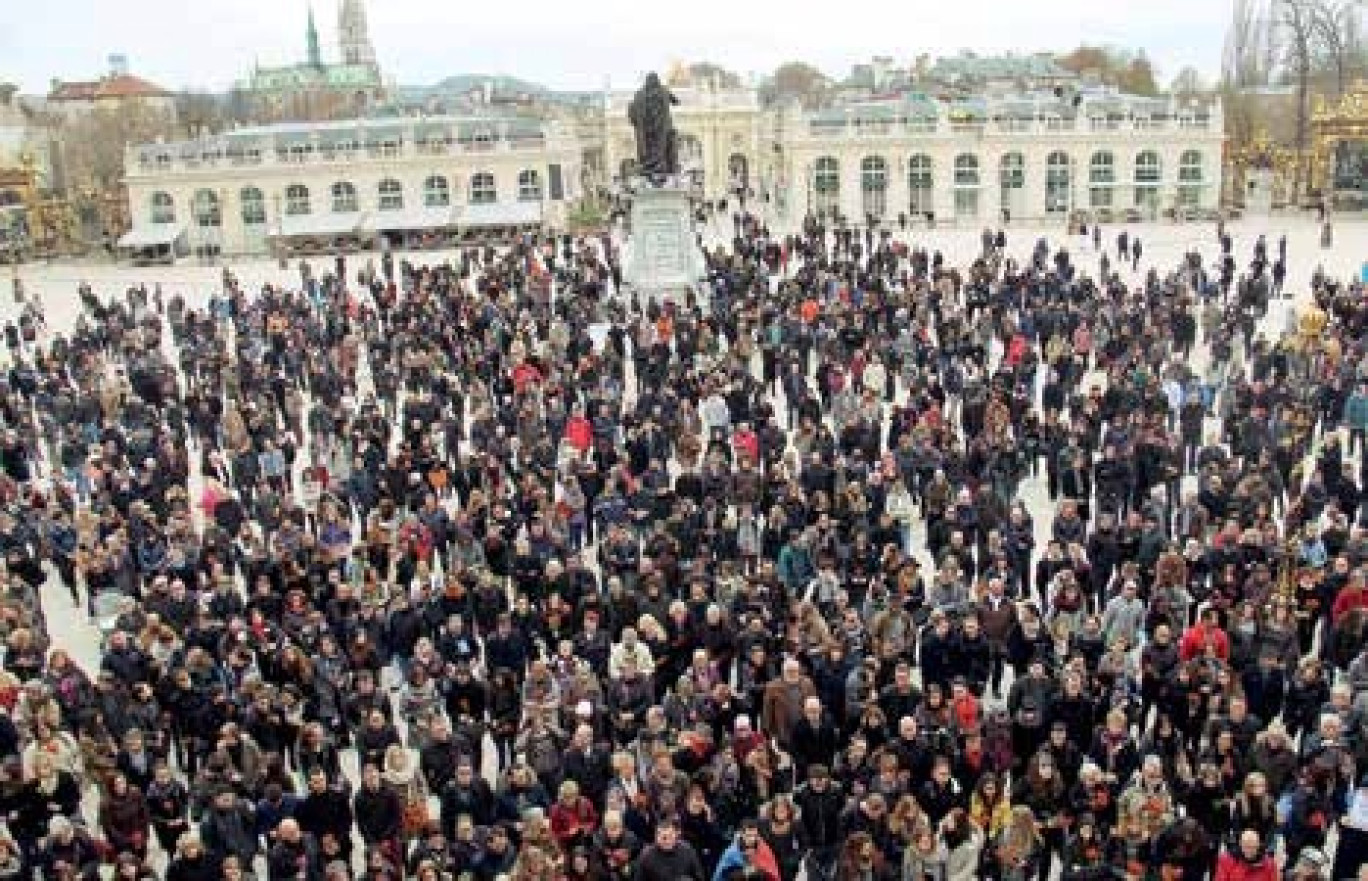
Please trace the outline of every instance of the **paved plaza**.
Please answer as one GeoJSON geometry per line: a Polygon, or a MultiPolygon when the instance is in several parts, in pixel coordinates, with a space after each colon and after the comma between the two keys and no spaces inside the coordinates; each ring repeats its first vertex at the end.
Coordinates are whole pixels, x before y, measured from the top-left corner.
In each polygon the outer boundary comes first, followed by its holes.
{"type": "MultiPolygon", "coordinates": [[[[76,286],[87,282],[101,299],[119,295],[133,285],[159,286],[165,299],[180,294],[192,307],[203,306],[220,287],[223,269],[231,269],[250,293],[267,284],[291,288],[299,285],[298,259],[283,268],[277,262],[257,259],[206,264],[188,260],[171,267],[135,267],[90,261],[23,265],[15,269],[28,295],[42,297],[51,333],[71,328],[81,311],[76,286]]],[[[1258,236],[1265,235],[1271,251],[1285,234],[1289,259],[1286,289],[1293,297],[1275,302],[1263,324],[1272,336],[1283,329],[1297,301],[1306,299],[1311,276],[1319,267],[1332,277],[1356,277],[1368,255],[1368,221],[1342,219],[1335,224],[1335,247],[1327,250],[1319,246],[1319,229],[1306,217],[1280,217],[1263,219],[1246,219],[1227,225],[1234,240],[1234,253],[1243,267],[1258,236]]],[[[1166,272],[1188,251],[1196,249],[1210,266],[1219,252],[1214,223],[1111,225],[1103,229],[1103,250],[1114,252],[1116,235],[1124,229],[1143,243],[1144,255],[1137,273],[1125,266],[1121,277],[1138,283],[1150,266],[1166,272]]],[[[82,609],[74,607],[66,591],[52,576],[42,594],[55,647],[70,651],[88,671],[99,669],[99,634],[82,609]]],[[[1052,246],[1066,244],[1083,270],[1096,275],[1098,258],[1090,239],[1063,240],[1061,227],[1010,226],[1006,229],[1009,255],[1024,264],[1039,238],[1048,239],[1052,246]]],[[[980,228],[894,231],[895,237],[943,253],[949,265],[965,265],[980,252],[980,228]]],[[[1049,536],[1053,507],[1047,498],[1043,475],[1023,481],[1020,492],[1034,519],[1038,548],[1043,548],[1049,536]]],[[[709,225],[704,234],[709,243],[730,240],[731,219],[719,218],[709,225]]],[[[399,253],[394,256],[418,263],[439,263],[453,257],[453,252],[399,253]]],[[[16,315],[17,305],[6,295],[0,303],[0,320],[9,321],[16,315]]],[[[357,267],[370,258],[379,263],[379,254],[349,256],[349,267],[357,267]]],[[[486,776],[494,778],[493,749],[487,749],[486,776]]],[[[331,270],[331,258],[310,258],[313,266],[331,270]]],[[[1200,346],[1193,366],[1204,367],[1209,354],[1200,346]]],[[[350,752],[346,764],[349,775],[356,775],[355,755],[350,752]]],[[[193,469],[191,498],[197,498],[198,469],[193,469]]],[[[918,525],[917,545],[925,557],[925,541],[918,525]]]]}
{"type": "MultiPolygon", "coordinates": [[[[299,285],[298,259],[283,270],[277,261],[255,259],[238,262],[230,259],[210,264],[187,260],[170,267],[137,267],[90,261],[27,264],[16,268],[27,292],[42,297],[51,333],[71,327],[81,311],[75,288],[84,281],[105,299],[135,285],[160,286],[166,299],[180,293],[191,306],[204,306],[220,287],[224,267],[231,269],[249,292],[268,284],[290,288],[299,285]]],[[[1333,277],[1356,277],[1368,255],[1368,220],[1339,220],[1335,230],[1336,245],[1327,251],[1319,246],[1319,227],[1304,217],[1248,218],[1228,224],[1236,255],[1248,255],[1259,235],[1266,235],[1271,248],[1283,234],[1288,238],[1289,265],[1286,290],[1303,299],[1317,266],[1333,277]]],[[[1138,282],[1148,266],[1170,269],[1188,249],[1196,248],[1208,264],[1219,251],[1213,223],[1160,223],[1104,226],[1103,248],[1114,252],[1115,235],[1125,229],[1142,239],[1144,250],[1140,273],[1131,278],[1138,282]]],[[[98,633],[80,610],[73,608],[63,589],[50,586],[44,595],[56,644],[73,652],[90,670],[98,667],[98,633]]],[[[1096,258],[1090,240],[1063,236],[1060,226],[1010,226],[1007,230],[1009,255],[1024,262],[1039,238],[1068,245],[1082,266],[1096,272],[1096,258]]],[[[979,253],[981,229],[942,229],[895,233],[895,237],[942,252],[950,265],[964,265],[979,253]]],[[[1050,527],[1050,509],[1042,477],[1024,481],[1021,492],[1034,516],[1040,548],[1050,527]]],[[[439,263],[454,257],[454,252],[426,251],[410,253],[398,252],[395,257],[419,263],[439,263]]],[[[1275,302],[1263,326],[1280,330],[1295,299],[1275,302]]],[[[720,242],[730,234],[731,220],[718,218],[704,230],[707,240],[720,242]]],[[[10,297],[0,298],[0,320],[9,321],[18,313],[10,297]]],[[[353,267],[369,258],[378,262],[380,254],[350,256],[353,267]]],[[[322,269],[330,258],[320,257],[308,260],[322,269]]],[[[1205,360],[1207,352],[1200,348],[1195,357],[1205,360]]]]}

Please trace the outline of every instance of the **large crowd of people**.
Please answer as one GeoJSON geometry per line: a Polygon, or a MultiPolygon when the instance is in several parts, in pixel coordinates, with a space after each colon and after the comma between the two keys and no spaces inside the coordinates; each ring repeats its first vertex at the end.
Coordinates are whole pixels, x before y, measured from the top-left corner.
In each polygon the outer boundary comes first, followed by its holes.
{"type": "Polygon", "coordinates": [[[227,270],[206,305],[151,289],[81,290],[75,327],[48,327],[34,307],[5,331],[10,366],[0,390],[0,822],[0,878],[367,881],[887,881],[1360,878],[1368,847],[1368,321],[1364,286],[1317,273],[1310,290],[1284,290],[1286,243],[1237,254],[1228,232],[1206,226],[1178,265],[1146,265],[1135,233],[1021,244],[989,231],[975,260],[956,266],[909,234],[810,218],[791,236],[738,212],[731,246],[709,249],[706,291],[644,304],[622,289],[611,236],[528,238],[509,247],[470,248],[444,263],[350,257],[300,265],[297,281],[248,290],[227,270]],[[72,601],[100,632],[99,666],[83,666],[43,606],[72,601]]]}

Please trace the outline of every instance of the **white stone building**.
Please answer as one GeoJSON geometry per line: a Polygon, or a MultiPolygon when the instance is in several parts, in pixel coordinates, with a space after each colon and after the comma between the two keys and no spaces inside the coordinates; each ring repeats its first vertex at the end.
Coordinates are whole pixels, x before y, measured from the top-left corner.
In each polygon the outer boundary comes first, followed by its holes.
{"type": "MultiPolygon", "coordinates": [[[[683,168],[699,179],[706,197],[720,198],[742,186],[761,196],[768,195],[790,213],[834,210],[854,220],[873,215],[891,223],[900,215],[995,222],[1005,208],[1012,218],[1042,219],[1079,210],[1121,216],[1134,210],[1147,218],[1178,209],[1209,211],[1217,208],[1221,191],[1223,124],[1219,102],[1192,105],[1104,92],[1072,92],[948,102],[921,97],[847,105],[813,112],[763,110],[754,91],[675,88],[680,103],[673,110],[683,168]]],[[[625,113],[631,92],[605,95],[604,154],[606,167],[619,176],[630,169],[635,144],[625,113]]]]}
{"type": "MultiPolygon", "coordinates": [[[[948,102],[921,97],[851,104],[812,112],[764,109],[755,91],[676,87],[680,162],[706,199],[720,199],[744,189],[794,219],[811,210],[861,223],[868,219],[976,223],[1063,218],[1077,212],[1118,218],[1215,211],[1221,195],[1223,128],[1220,103],[1196,104],[1086,91],[948,102]]],[[[391,118],[259,126],[187,143],[143,145],[128,151],[127,180],[133,228],[126,245],[169,244],[182,234],[189,250],[231,253],[263,253],[272,244],[287,249],[439,244],[483,228],[564,225],[568,203],[578,197],[586,155],[614,181],[631,172],[636,149],[627,110],[632,92],[603,94],[601,124],[580,123],[576,134],[562,122],[484,116],[391,118]]]]}
{"type": "Polygon", "coordinates": [[[568,203],[578,197],[580,144],[557,124],[530,119],[479,117],[420,117],[281,124],[239,129],[195,141],[142,145],[127,151],[126,178],[133,227],[119,244],[135,251],[179,244],[194,252],[231,254],[360,248],[387,243],[399,247],[435,246],[487,230],[563,225],[568,203]]]}
{"type": "Polygon", "coordinates": [[[970,222],[997,222],[1006,213],[1014,219],[1066,216],[1076,211],[1120,217],[1136,211],[1145,219],[1173,210],[1210,211],[1217,208],[1221,190],[1223,129],[1219,105],[1182,108],[1166,100],[1104,95],[1064,101],[1038,98],[999,99],[951,104],[921,99],[853,106],[793,116],[775,155],[782,154],[776,196],[797,202],[798,210],[833,211],[860,221],[871,215],[888,222],[903,215],[970,222]]]}

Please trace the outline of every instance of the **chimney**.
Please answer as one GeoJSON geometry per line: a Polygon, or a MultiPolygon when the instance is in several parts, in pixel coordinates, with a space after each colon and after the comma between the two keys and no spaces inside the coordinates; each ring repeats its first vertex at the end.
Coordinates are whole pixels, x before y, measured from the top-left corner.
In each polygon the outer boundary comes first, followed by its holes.
{"type": "Polygon", "coordinates": [[[108,56],[108,66],[109,74],[110,78],[128,75],[129,70],[128,59],[126,55],[122,54],[112,54],[108,56]]]}

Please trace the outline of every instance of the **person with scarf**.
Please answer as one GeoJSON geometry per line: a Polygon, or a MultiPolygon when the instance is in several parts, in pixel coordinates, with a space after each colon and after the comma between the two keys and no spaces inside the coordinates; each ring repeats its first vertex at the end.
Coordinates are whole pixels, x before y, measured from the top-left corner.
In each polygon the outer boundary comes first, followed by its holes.
{"type": "Polygon", "coordinates": [[[713,875],[713,881],[732,881],[737,878],[748,881],[781,881],[777,859],[769,845],[760,834],[760,827],[757,821],[748,819],[743,822],[734,842],[723,852],[713,875]]]}

